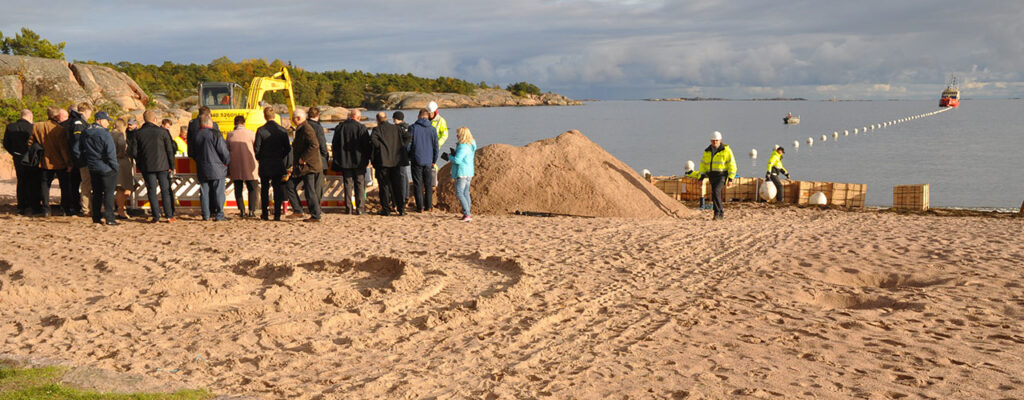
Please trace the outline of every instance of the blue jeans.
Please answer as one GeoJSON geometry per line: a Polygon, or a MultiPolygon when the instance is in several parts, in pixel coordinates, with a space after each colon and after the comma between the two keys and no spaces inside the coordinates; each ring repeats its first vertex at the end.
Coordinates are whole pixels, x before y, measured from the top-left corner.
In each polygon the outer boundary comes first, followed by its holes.
{"type": "Polygon", "coordinates": [[[472,178],[471,176],[467,177],[461,177],[455,178],[454,186],[455,190],[455,194],[462,207],[464,216],[470,216],[471,207],[470,186],[472,178]]]}
{"type": "Polygon", "coordinates": [[[225,183],[224,179],[216,179],[212,180],[200,181],[200,200],[202,216],[203,220],[207,220],[212,216],[217,220],[222,220],[226,217],[223,212],[223,207],[225,200],[225,183]]]}

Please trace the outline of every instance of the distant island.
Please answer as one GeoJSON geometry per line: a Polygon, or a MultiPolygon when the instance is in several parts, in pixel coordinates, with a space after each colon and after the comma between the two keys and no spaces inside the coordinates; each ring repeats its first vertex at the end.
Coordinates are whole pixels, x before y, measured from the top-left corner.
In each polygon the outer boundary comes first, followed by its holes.
{"type": "Polygon", "coordinates": [[[654,98],[644,99],[647,101],[673,101],[677,102],[688,101],[805,101],[808,99],[799,97],[793,98],[776,97],[774,98],[762,98],[740,99],[733,99],[710,97],[696,97],[688,98],[680,97],[678,98],[654,98]]]}

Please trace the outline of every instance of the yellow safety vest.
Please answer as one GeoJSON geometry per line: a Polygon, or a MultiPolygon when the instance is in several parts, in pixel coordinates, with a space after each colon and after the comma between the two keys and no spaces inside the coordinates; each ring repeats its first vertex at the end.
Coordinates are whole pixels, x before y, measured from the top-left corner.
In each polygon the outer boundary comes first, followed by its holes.
{"type": "Polygon", "coordinates": [[[713,154],[711,145],[704,152],[699,169],[699,175],[706,175],[710,172],[726,172],[729,178],[736,178],[737,168],[733,154],[729,146],[723,143],[719,151],[713,154]]]}
{"type": "Polygon", "coordinates": [[[772,173],[774,168],[776,168],[783,173],[788,175],[788,171],[784,167],[782,161],[782,155],[777,152],[778,151],[773,151],[768,161],[766,169],[767,173],[772,173]]]}
{"type": "Polygon", "coordinates": [[[438,137],[438,147],[444,144],[444,143],[448,137],[448,130],[446,120],[439,114],[431,121],[431,125],[436,129],[438,137]]]}

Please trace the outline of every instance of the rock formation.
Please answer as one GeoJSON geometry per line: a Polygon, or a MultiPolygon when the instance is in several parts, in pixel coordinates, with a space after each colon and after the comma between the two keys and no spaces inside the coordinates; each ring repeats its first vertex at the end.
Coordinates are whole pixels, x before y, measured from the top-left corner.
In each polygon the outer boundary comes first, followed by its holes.
{"type": "Polygon", "coordinates": [[[452,93],[391,92],[377,97],[371,100],[370,108],[391,109],[414,109],[423,108],[431,101],[436,101],[441,108],[499,107],[504,106],[532,106],[555,105],[582,105],[582,102],[554,93],[546,93],[539,95],[530,95],[526,97],[519,97],[506,90],[498,89],[477,89],[473,96],[452,93]]]}
{"type": "MultiPolygon", "coordinates": [[[[637,174],[634,170],[574,129],[553,138],[531,143],[523,147],[500,144],[489,145],[476,152],[475,175],[471,184],[472,214],[507,214],[518,211],[606,217],[647,218],[681,217],[693,214],[679,202],[669,197],[637,174]]],[[[438,172],[439,184],[436,192],[439,208],[457,212],[462,209],[454,194],[453,181],[450,175],[451,165],[446,165],[438,172]]]]}
{"type": "Polygon", "coordinates": [[[112,103],[127,111],[143,109],[149,98],[134,80],[125,74],[106,67],[81,63],[75,64],[60,60],[22,56],[0,55],[0,98],[48,97],[60,103],[69,102],[75,103],[85,101],[95,104],[112,103]]]}

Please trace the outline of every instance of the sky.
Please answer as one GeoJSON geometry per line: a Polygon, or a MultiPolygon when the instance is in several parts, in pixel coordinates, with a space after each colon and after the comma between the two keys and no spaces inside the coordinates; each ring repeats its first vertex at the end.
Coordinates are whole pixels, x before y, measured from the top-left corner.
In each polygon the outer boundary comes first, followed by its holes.
{"type": "Polygon", "coordinates": [[[39,2],[5,0],[0,20],[0,33],[12,36],[24,26],[52,41],[66,41],[66,59],[159,64],[165,62],[205,64],[224,55],[235,61],[257,58],[284,60],[311,71],[343,70],[453,77],[503,86],[523,80],[574,98],[607,100],[682,97],[852,99],[936,99],[953,73],[959,77],[964,98],[1024,98],[1024,1],[956,0],[765,1],[761,0],[542,0],[490,1],[485,0],[348,2],[326,1],[117,1],[89,2],[50,0],[42,7],[39,2]]]}

